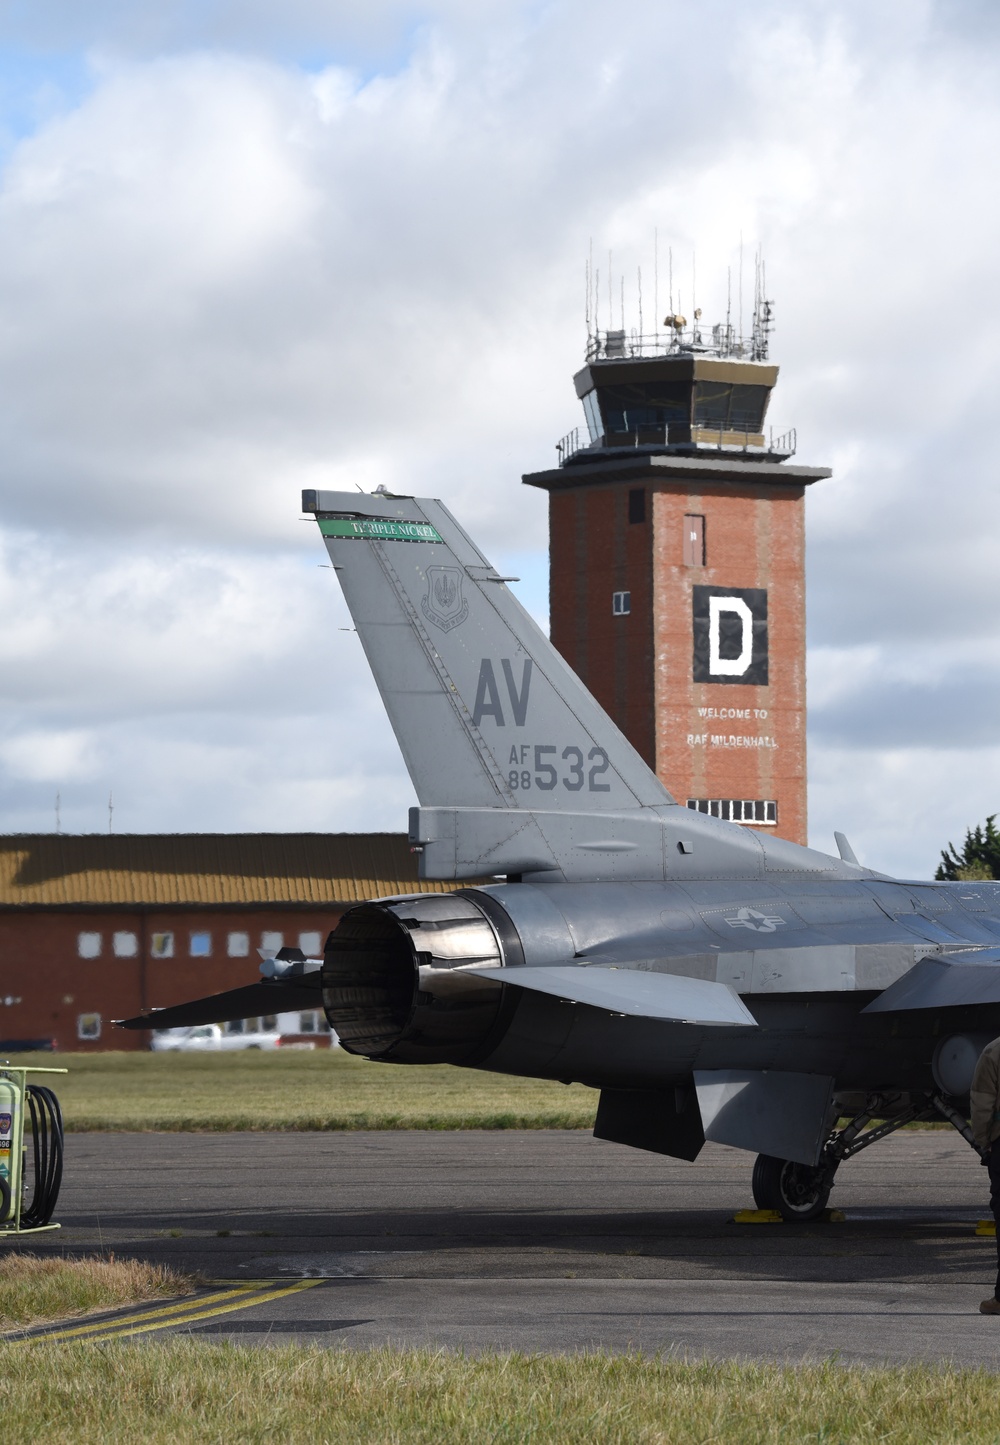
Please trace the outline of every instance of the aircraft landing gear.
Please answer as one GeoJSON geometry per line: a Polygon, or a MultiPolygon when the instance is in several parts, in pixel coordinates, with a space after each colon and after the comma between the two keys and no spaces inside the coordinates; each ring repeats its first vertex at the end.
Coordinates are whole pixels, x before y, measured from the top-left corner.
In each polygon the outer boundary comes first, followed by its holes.
{"type": "Polygon", "coordinates": [[[752,1188],[754,1199],[759,1209],[778,1210],[786,1222],[805,1222],[818,1218],[827,1206],[834,1179],[836,1163],[823,1161],[819,1166],[811,1166],[762,1154],[757,1157],[752,1175],[752,1188]]]}
{"type": "Polygon", "coordinates": [[[865,1107],[842,1128],[831,1133],[817,1165],[812,1166],[763,1154],[757,1156],[752,1177],[752,1192],[758,1208],[778,1211],[786,1222],[808,1222],[821,1216],[827,1205],[838,1166],[845,1160],[912,1121],[937,1115],[947,1119],[975,1150],[980,1153],[964,1116],[944,1096],[927,1094],[912,1097],[900,1108],[900,1099],[874,1094],[866,1100],[865,1107]],[[870,1122],[878,1113],[891,1111],[891,1116],[874,1125],[870,1122]]]}

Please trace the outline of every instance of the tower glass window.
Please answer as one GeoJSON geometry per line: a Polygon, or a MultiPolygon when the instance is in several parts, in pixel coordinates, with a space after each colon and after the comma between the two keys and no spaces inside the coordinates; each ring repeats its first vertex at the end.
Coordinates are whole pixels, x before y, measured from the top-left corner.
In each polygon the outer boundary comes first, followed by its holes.
{"type": "Polygon", "coordinates": [[[590,439],[591,443],[597,441],[602,437],[604,431],[596,390],[590,390],[582,399],[590,439]]]}
{"type": "Polygon", "coordinates": [[[644,488],[634,488],[629,490],[628,499],[628,520],[630,524],[643,524],[646,519],[646,496],[644,488]]]}
{"type": "Polygon", "coordinates": [[[613,615],[618,616],[628,615],[631,609],[630,598],[630,591],[613,591],[612,604],[613,615]]]}
{"type": "Polygon", "coordinates": [[[651,429],[662,430],[672,423],[690,421],[690,385],[683,382],[661,379],[653,382],[601,386],[600,391],[600,402],[605,424],[605,433],[630,433],[651,429]]]}
{"type": "Polygon", "coordinates": [[[770,390],[767,386],[752,386],[713,381],[698,381],[695,386],[694,403],[694,419],[696,425],[753,433],[760,433],[770,390]]]}

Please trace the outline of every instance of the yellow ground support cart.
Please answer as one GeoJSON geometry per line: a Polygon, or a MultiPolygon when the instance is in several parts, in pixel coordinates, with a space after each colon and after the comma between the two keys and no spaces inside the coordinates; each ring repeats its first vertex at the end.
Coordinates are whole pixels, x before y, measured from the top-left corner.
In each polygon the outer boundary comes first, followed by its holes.
{"type": "Polygon", "coordinates": [[[51,1220],[61,1184],[63,1164],[63,1125],[61,1111],[55,1094],[46,1086],[27,1082],[27,1074],[65,1074],[67,1069],[32,1066],[12,1066],[0,1062],[0,1237],[58,1228],[51,1220]],[[29,1162],[26,1124],[32,1152],[29,1162]]]}

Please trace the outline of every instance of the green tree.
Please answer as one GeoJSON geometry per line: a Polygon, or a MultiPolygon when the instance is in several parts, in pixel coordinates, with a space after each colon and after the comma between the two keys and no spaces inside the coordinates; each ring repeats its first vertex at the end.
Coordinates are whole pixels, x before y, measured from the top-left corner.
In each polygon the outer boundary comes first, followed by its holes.
{"type": "Polygon", "coordinates": [[[988,816],[985,823],[967,831],[963,847],[959,852],[950,841],[948,847],[941,855],[942,861],[935,874],[936,880],[949,881],[969,881],[995,879],[1000,878],[1000,831],[994,826],[997,814],[988,816]]]}

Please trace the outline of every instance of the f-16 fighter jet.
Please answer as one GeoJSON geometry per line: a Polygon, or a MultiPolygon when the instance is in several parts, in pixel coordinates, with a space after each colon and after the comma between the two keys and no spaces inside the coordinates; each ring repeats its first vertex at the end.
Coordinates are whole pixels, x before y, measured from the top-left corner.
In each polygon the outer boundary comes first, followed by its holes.
{"type": "MultiPolygon", "coordinates": [[[[860,866],[842,836],[839,859],[678,805],[526,613],[495,570],[439,500],[307,490],[302,507],[316,517],[420,801],[408,821],[421,879],[455,880],[455,891],[372,900],[348,910],[328,938],[323,961],[284,956],[266,960],[262,982],[155,1014],[157,1028],[221,1021],[322,1004],[345,1049],[368,1058],[411,1065],[441,1062],[500,1073],[580,1082],[600,1090],[595,1135],[693,1162],[708,1138],[754,1152],[753,1191],[758,1206],[804,1221],[823,1212],[840,1163],[912,1119],[944,1116],[975,1147],[966,1120],[972,1071],[982,1043],[1000,1032],[1000,884],[900,882],[860,866]]],[[[127,1028],[150,1028],[149,1015],[124,1021],[127,1028]]]]}

